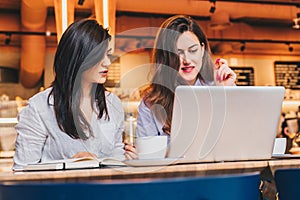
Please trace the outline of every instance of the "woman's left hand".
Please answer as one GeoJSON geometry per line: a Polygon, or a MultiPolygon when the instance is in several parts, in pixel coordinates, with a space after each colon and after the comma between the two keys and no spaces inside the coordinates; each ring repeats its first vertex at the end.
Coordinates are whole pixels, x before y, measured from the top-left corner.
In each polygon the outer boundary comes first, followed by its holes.
{"type": "Polygon", "coordinates": [[[127,144],[125,142],[124,146],[125,152],[125,156],[127,160],[136,159],[138,158],[137,154],[136,149],[133,145],[127,144]]]}
{"type": "Polygon", "coordinates": [[[218,58],[216,61],[215,66],[215,81],[216,85],[223,86],[234,86],[235,84],[236,79],[236,75],[234,71],[228,66],[228,61],[222,58],[218,58]]]}

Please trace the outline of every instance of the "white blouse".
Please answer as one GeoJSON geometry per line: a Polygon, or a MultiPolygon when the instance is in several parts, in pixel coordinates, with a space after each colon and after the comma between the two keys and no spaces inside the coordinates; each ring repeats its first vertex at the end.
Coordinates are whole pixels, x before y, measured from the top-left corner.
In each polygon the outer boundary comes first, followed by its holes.
{"type": "Polygon", "coordinates": [[[14,168],[20,166],[53,160],[70,158],[79,152],[88,152],[96,154],[99,158],[104,157],[116,157],[124,160],[124,153],[122,139],[122,133],[124,129],[124,111],[120,99],[112,93],[106,92],[106,97],[107,107],[110,119],[109,121],[104,119],[105,117],[98,119],[97,117],[97,113],[94,112],[90,123],[94,136],[86,140],[74,139],[69,136],[64,132],[60,130],[56,120],[53,103],[53,98],[50,98],[50,106],[48,103],[48,96],[52,88],[48,88],[48,89],[35,95],[29,99],[29,104],[20,113],[18,117],[18,123],[15,128],[18,134],[16,142],[16,151],[14,157],[14,168]]]}
{"type": "MultiPolygon", "coordinates": [[[[167,134],[162,130],[163,126],[162,122],[158,119],[156,117],[149,107],[145,104],[144,100],[143,99],[138,107],[137,124],[136,133],[136,137],[154,136],[157,135],[165,135],[169,136],[169,134],[167,134]]],[[[194,85],[197,86],[214,85],[214,82],[204,83],[197,79],[197,80],[194,85]]]]}

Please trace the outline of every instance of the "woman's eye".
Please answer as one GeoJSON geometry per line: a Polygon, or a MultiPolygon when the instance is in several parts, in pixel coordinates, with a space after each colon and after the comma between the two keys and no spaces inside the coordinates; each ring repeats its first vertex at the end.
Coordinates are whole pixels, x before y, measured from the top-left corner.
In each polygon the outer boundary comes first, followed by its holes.
{"type": "Polygon", "coordinates": [[[182,51],[178,51],[178,55],[183,55],[185,53],[182,51]]]}
{"type": "Polygon", "coordinates": [[[112,59],[112,54],[111,53],[107,53],[107,57],[110,59],[112,59]]]}
{"type": "Polygon", "coordinates": [[[189,51],[190,53],[194,53],[198,51],[198,48],[194,49],[190,49],[189,51]]]}

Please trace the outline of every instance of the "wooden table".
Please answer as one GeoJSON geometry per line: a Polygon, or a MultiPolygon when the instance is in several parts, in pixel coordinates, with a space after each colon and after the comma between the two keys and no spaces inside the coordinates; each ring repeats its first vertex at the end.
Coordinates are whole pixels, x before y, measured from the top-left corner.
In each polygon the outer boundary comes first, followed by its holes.
{"type": "Polygon", "coordinates": [[[182,164],[167,166],[138,167],[126,167],[108,168],[92,169],[70,170],[47,171],[25,172],[20,172],[4,171],[0,173],[0,181],[40,181],[38,182],[48,181],[65,182],[90,181],[94,180],[101,181],[113,181],[111,180],[119,181],[140,179],[159,178],[182,177],[191,177],[222,174],[242,173],[259,171],[268,166],[268,161],[242,161],[240,162],[228,162],[214,163],[182,164]]]}
{"type": "Polygon", "coordinates": [[[300,158],[295,158],[291,159],[277,159],[271,160],[267,163],[269,163],[269,166],[273,174],[277,170],[275,169],[290,168],[300,168],[300,158]]]}
{"type": "Polygon", "coordinates": [[[136,180],[155,178],[185,177],[193,177],[224,174],[241,173],[261,171],[269,167],[274,174],[275,169],[284,168],[300,168],[300,159],[277,159],[257,161],[241,161],[231,162],[209,163],[186,164],[182,164],[166,166],[138,167],[125,167],[107,168],[91,169],[69,170],[46,171],[26,172],[13,172],[10,170],[12,165],[12,160],[6,160],[4,161],[0,159],[0,169],[3,169],[0,173],[0,181],[31,181],[46,182],[50,181],[61,182],[97,181],[113,181],[136,180]]]}

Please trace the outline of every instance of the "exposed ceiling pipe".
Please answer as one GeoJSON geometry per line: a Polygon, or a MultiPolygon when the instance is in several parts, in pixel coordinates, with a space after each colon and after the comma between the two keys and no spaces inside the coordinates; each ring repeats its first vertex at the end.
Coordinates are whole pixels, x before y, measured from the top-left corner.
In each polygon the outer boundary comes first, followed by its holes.
{"type": "MultiPolygon", "coordinates": [[[[44,69],[45,62],[46,42],[45,36],[35,35],[22,35],[21,40],[21,54],[20,77],[20,81],[23,86],[27,88],[31,88],[35,86],[40,80],[42,76],[44,69]]],[[[21,0],[21,19],[22,31],[41,32],[45,31],[46,20],[47,14],[47,9],[43,1],[38,0],[21,0]]]]}

